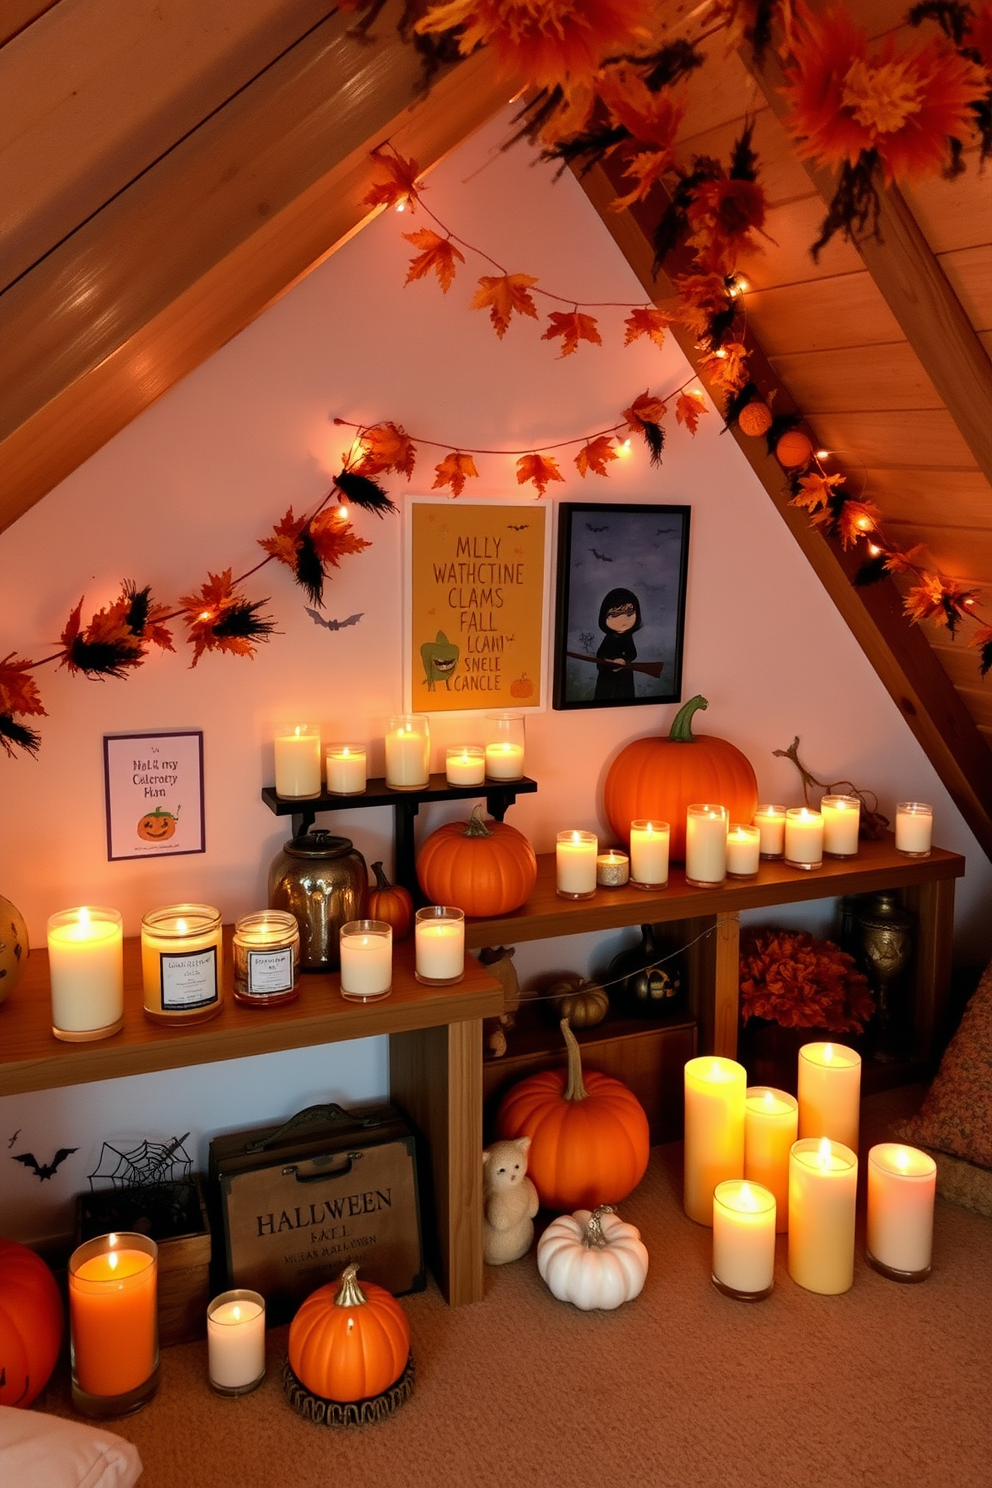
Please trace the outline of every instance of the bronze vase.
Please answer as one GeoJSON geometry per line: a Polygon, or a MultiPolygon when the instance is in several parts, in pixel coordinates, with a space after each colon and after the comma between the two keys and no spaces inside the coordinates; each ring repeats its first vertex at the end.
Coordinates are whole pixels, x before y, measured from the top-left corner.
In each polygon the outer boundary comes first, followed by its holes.
{"type": "Polygon", "coordinates": [[[872,1058],[879,1062],[894,1062],[906,1053],[906,1030],[907,1016],[906,975],[912,959],[914,940],[914,919],[902,906],[895,891],[884,891],[872,896],[860,909],[855,916],[857,958],[868,979],[876,1000],[876,1011],[872,1027],[872,1058]]]}

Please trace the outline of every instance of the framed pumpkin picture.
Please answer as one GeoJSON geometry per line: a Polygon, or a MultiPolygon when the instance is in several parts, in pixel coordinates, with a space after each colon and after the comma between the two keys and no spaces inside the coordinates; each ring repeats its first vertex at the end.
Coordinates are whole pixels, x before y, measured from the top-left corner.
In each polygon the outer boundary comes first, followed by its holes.
{"type": "Polygon", "coordinates": [[[689,506],[625,504],[561,503],[558,508],[558,530],[553,703],[555,709],[616,707],[680,701],[690,514],[689,506]]]}
{"type": "Polygon", "coordinates": [[[108,860],[205,852],[203,772],[203,735],[199,730],[104,736],[104,749],[108,860]]]}

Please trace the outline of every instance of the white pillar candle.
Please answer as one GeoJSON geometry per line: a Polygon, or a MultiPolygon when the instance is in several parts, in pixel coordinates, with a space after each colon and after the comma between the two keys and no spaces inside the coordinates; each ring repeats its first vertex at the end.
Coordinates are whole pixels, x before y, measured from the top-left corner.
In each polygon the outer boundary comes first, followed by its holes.
{"type": "Polygon", "coordinates": [[[887,1276],[904,1281],[920,1281],[930,1274],[931,1266],[936,1167],[933,1157],[914,1148],[891,1142],[873,1146],[868,1152],[866,1249],[868,1262],[887,1276]]]}
{"type": "Polygon", "coordinates": [[[367,763],[365,747],[356,745],[332,745],[327,748],[325,758],[326,784],[328,793],[341,795],[364,793],[367,785],[367,763]]]}
{"type": "Polygon", "coordinates": [[[284,733],[276,736],[274,743],[275,761],[275,789],[278,796],[289,798],[300,798],[318,796],[321,789],[321,750],[319,730],[307,725],[299,725],[284,733]]]}
{"type": "Polygon", "coordinates": [[[857,854],[859,833],[861,803],[859,797],[843,795],[825,795],[820,802],[820,811],[823,818],[823,853],[829,856],[840,857],[850,857],[857,854]]]}
{"type": "Polygon", "coordinates": [[[760,832],[760,856],[768,858],[778,858],[783,856],[784,850],[786,810],[784,806],[768,804],[758,806],[753,819],[760,832]]]}
{"type": "Polygon", "coordinates": [[[447,748],[446,753],[446,781],[449,786],[464,787],[478,786],[484,783],[486,774],[486,755],[482,746],[463,745],[447,748]]]}
{"type": "Polygon", "coordinates": [[[212,1300],[207,1309],[208,1377],[211,1385],[218,1393],[235,1395],[248,1392],[260,1384],[265,1374],[265,1304],[261,1294],[247,1290],[236,1290],[224,1293],[212,1300]]]}
{"type": "Polygon", "coordinates": [[[853,1282],[857,1177],[857,1158],[855,1152],[843,1144],[824,1139],[800,1139],[793,1146],[790,1158],[788,1267],[791,1278],[807,1290],[826,1295],[839,1294],[848,1290],[853,1282]]]}
{"type": "Polygon", "coordinates": [[[427,718],[417,715],[392,718],[385,739],[386,772],[385,777],[387,787],[398,789],[424,788],[429,782],[429,730],[427,718]]]}
{"type": "Polygon", "coordinates": [[[761,1185],[774,1195],[776,1203],[776,1229],[784,1233],[788,1225],[788,1192],[790,1151],[798,1136],[798,1103],[795,1097],[784,1091],[768,1087],[749,1087],[746,1093],[744,1177],[761,1185]]]}
{"type": "Polygon", "coordinates": [[[806,807],[789,809],[786,814],[784,846],[784,857],[787,864],[806,870],[812,870],[821,867],[823,854],[823,818],[821,814],[806,807]]]}
{"type": "Polygon", "coordinates": [[[437,985],[459,982],[464,974],[464,954],[465,936],[464,911],[452,906],[428,906],[417,911],[415,918],[415,974],[418,981],[437,985]]]}
{"type": "Polygon", "coordinates": [[[736,877],[749,877],[757,874],[760,864],[760,829],[754,826],[738,824],[730,827],[726,844],[727,861],[726,866],[728,875],[736,877]]]}
{"type": "Polygon", "coordinates": [[[85,906],[57,912],[48,919],[47,932],[52,1011],[52,1030],[56,1037],[68,1041],[86,1041],[111,1035],[123,1026],[123,958],[122,915],[115,909],[85,906]]]}
{"type": "Polygon", "coordinates": [[[708,1226],[713,1223],[713,1195],[717,1184],[730,1179],[743,1178],[746,1076],[745,1068],[735,1061],[720,1056],[703,1056],[688,1060],[684,1067],[685,1122],[684,1127],[684,1209],[691,1219],[708,1226]]]}
{"type": "Polygon", "coordinates": [[[648,819],[637,819],[631,822],[630,835],[630,868],[632,885],[641,888],[660,888],[667,885],[669,876],[670,826],[668,822],[648,819]]]}
{"type": "Polygon", "coordinates": [[[630,867],[628,855],[616,848],[597,855],[597,885],[601,887],[620,887],[626,885],[629,879],[630,867]]]}
{"type": "Polygon", "coordinates": [[[907,855],[924,857],[930,854],[932,842],[932,807],[928,804],[920,802],[902,802],[897,805],[895,836],[895,845],[897,850],[907,855]]]}
{"type": "Polygon", "coordinates": [[[570,830],[557,833],[556,845],[556,890],[561,897],[580,898],[590,897],[595,893],[598,847],[597,835],[588,831],[570,830]]]}
{"type": "Polygon", "coordinates": [[[798,1096],[799,1118],[798,1134],[800,1138],[820,1138],[825,1136],[858,1151],[860,1105],[861,1056],[851,1048],[830,1041],[802,1045],[798,1059],[798,1096]]]}
{"type": "Polygon", "coordinates": [[[179,904],[150,911],[143,917],[141,931],[142,976],[145,1014],[153,1021],[164,1024],[205,1021],[219,1013],[223,1001],[222,950],[222,926],[220,912],[210,905],[179,904]]]}
{"type": "Polygon", "coordinates": [[[685,876],[688,883],[703,887],[721,884],[726,876],[729,815],[726,807],[716,804],[690,804],[687,810],[685,876]]]}
{"type": "Polygon", "coordinates": [[[339,940],[340,960],[340,993],[346,999],[362,1001],[385,996],[391,991],[392,975],[392,927],[384,921],[365,919],[349,922],[341,927],[339,940]]]}
{"type": "Polygon", "coordinates": [[[485,774],[487,778],[497,780],[517,780],[522,778],[524,773],[524,749],[522,745],[506,742],[488,744],[485,749],[485,774]]]}
{"type": "Polygon", "coordinates": [[[756,1300],[769,1294],[773,1286],[776,1225],[776,1198],[767,1188],[743,1179],[731,1179],[717,1184],[713,1200],[713,1248],[712,1271],[713,1280],[721,1291],[737,1298],[756,1300]]]}

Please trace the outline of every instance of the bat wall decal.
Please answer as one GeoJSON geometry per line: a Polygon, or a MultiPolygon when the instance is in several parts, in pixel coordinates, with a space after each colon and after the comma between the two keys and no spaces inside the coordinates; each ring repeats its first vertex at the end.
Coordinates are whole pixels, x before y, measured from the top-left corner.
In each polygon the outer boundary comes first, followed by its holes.
{"type": "Polygon", "coordinates": [[[357,625],[363,617],[363,612],[358,613],[341,620],[324,618],[316,609],[305,606],[306,613],[311,616],[316,624],[333,631],[357,625]]]}
{"type": "Polygon", "coordinates": [[[606,525],[596,526],[587,522],[584,524],[589,532],[598,533],[609,530],[606,525]]]}
{"type": "Polygon", "coordinates": [[[611,562],[614,560],[608,556],[601,553],[593,547],[588,550],[592,552],[593,556],[600,561],[611,562]]]}
{"type": "Polygon", "coordinates": [[[66,1158],[76,1152],[79,1148],[61,1148],[56,1151],[51,1163],[45,1164],[39,1164],[34,1154],[28,1153],[13,1155],[12,1160],[22,1163],[26,1167],[32,1170],[38,1177],[41,1182],[52,1177],[66,1158]]]}

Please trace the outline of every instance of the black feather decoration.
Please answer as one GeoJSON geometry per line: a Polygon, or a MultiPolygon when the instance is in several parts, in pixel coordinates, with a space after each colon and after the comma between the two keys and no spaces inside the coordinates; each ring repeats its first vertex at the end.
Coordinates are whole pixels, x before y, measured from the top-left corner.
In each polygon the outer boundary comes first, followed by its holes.
{"type": "Polygon", "coordinates": [[[360,508],[373,512],[381,518],[387,513],[395,513],[397,509],[385,490],[380,484],[370,478],[349,470],[342,470],[334,479],[334,484],[347,500],[360,508]]]}
{"type": "Polygon", "coordinates": [[[631,137],[630,131],[623,125],[600,124],[591,129],[560,142],[542,152],[542,159],[549,161],[560,161],[563,170],[568,165],[581,162],[581,173],[585,174],[619,144],[631,137]]]}
{"type": "Polygon", "coordinates": [[[776,445],[782,436],[802,423],[802,414],[795,413],[785,413],[775,416],[765,435],[768,453],[774,456],[776,445]]]}
{"type": "Polygon", "coordinates": [[[652,239],[654,254],[652,272],[656,274],[668,255],[683,243],[689,235],[690,226],[687,214],[697,188],[704,182],[719,177],[721,169],[718,161],[706,156],[696,156],[693,161],[692,170],[684,174],[672,190],[669,203],[655,227],[652,239]]]}
{"type": "Polygon", "coordinates": [[[263,599],[258,601],[239,600],[227,609],[224,615],[211,628],[212,632],[218,639],[229,638],[241,638],[259,642],[268,638],[275,630],[275,622],[266,617],[256,614],[269,599],[263,599]]]}
{"type": "Polygon", "coordinates": [[[856,162],[845,161],[838,179],[838,184],[820,229],[820,235],[811,249],[814,262],[818,262],[819,253],[839,231],[846,239],[856,244],[859,239],[872,238],[878,242],[882,241],[879,225],[880,201],[876,182],[878,159],[877,151],[873,150],[861,151],[856,162]]]}
{"type": "Polygon", "coordinates": [[[723,413],[725,426],[729,426],[737,420],[743,410],[750,402],[761,399],[761,394],[756,384],[749,380],[743,387],[730,395],[723,413]]]}
{"type": "Polygon", "coordinates": [[[777,0],[757,0],[753,13],[753,20],[744,29],[745,38],[749,41],[754,51],[756,61],[761,64],[771,40],[772,24],[777,0]]]}
{"type": "Polygon", "coordinates": [[[649,420],[643,420],[641,426],[645,439],[650,451],[650,464],[656,466],[661,464],[661,457],[665,440],[665,429],[659,424],[649,420]]]}
{"type": "Polygon", "coordinates": [[[323,586],[326,575],[312,538],[310,529],[308,524],[299,534],[295,565],[295,574],[297,582],[301,585],[311,602],[319,608],[323,608],[323,586]]]}
{"type": "Polygon", "coordinates": [[[150,606],[150,584],[139,591],[132,581],[126,581],[123,587],[125,597],[129,600],[124,622],[133,635],[141,637],[148,622],[150,606]]]}
{"type": "Polygon", "coordinates": [[[537,143],[541,131],[553,116],[561,104],[564,98],[563,90],[559,84],[552,88],[542,88],[513,117],[511,123],[517,127],[509,138],[500,147],[503,153],[524,138],[533,144],[537,143]]]}
{"type": "Polygon", "coordinates": [[[42,737],[33,729],[16,721],[10,713],[0,713],[0,743],[9,757],[13,758],[15,747],[37,756],[42,737]]]}
{"type": "Polygon", "coordinates": [[[739,306],[738,302],[728,292],[727,300],[723,309],[716,312],[707,323],[706,338],[713,348],[719,348],[730,332],[737,317],[739,306]]]}
{"type": "Polygon", "coordinates": [[[867,587],[882,580],[886,575],[886,565],[887,559],[885,553],[880,553],[862,562],[854,577],[853,583],[856,588],[867,587]]]}
{"type": "Polygon", "coordinates": [[[980,673],[983,678],[992,670],[992,636],[981,646],[980,651],[981,660],[980,667],[980,673]]]}
{"type": "Polygon", "coordinates": [[[144,652],[138,638],[123,637],[108,640],[86,641],[82,635],[77,635],[68,646],[65,659],[70,669],[79,670],[92,677],[123,679],[130,670],[140,665],[144,659],[144,652]]]}
{"type": "Polygon", "coordinates": [[[674,41],[646,59],[651,68],[644,76],[644,81],[650,92],[656,92],[693,72],[703,65],[704,57],[701,51],[691,43],[683,39],[674,41]]]}
{"type": "Polygon", "coordinates": [[[735,143],[732,150],[729,174],[730,179],[754,182],[757,178],[758,157],[751,144],[756,120],[750,119],[735,143]]]}
{"type": "Polygon", "coordinates": [[[934,20],[947,38],[956,47],[961,49],[973,15],[972,8],[969,4],[956,3],[956,0],[925,0],[925,3],[916,4],[910,9],[905,18],[910,25],[917,28],[924,20],[934,20]]]}

